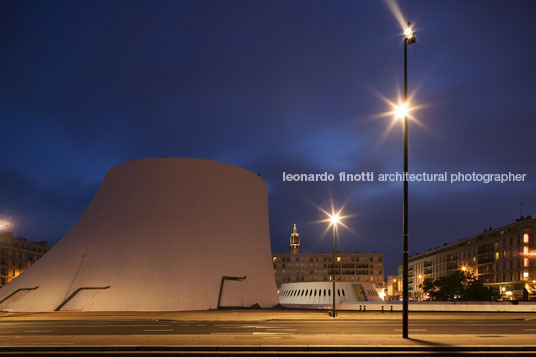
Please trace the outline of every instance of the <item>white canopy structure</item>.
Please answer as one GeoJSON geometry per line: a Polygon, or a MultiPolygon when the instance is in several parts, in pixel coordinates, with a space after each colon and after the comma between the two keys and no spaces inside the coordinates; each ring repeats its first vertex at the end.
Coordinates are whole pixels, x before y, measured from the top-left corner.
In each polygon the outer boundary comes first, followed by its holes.
{"type": "MultiPolygon", "coordinates": [[[[279,299],[282,306],[297,307],[304,305],[308,305],[308,307],[321,307],[330,306],[333,301],[333,287],[332,282],[297,282],[293,283],[282,283],[279,293],[279,299]]],[[[353,304],[365,302],[380,302],[384,300],[378,294],[375,284],[362,282],[336,282],[336,288],[335,292],[336,304],[353,304]]]]}
{"type": "Polygon", "coordinates": [[[269,236],[267,185],[258,175],[236,166],[208,160],[181,158],[157,158],[137,160],[119,165],[109,171],[91,204],[72,228],[49,252],[13,281],[0,289],[0,310],[33,312],[60,310],[99,311],[170,310],[202,310],[225,306],[250,306],[257,303],[262,307],[270,307],[278,303],[278,299],[272,266],[269,236]]]}

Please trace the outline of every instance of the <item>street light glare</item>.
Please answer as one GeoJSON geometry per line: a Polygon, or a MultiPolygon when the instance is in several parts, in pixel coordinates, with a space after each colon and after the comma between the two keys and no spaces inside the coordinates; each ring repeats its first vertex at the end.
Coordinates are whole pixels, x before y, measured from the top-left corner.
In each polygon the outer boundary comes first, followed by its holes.
{"type": "Polygon", "coordinates": [[[0,220],[0,231],[3,231],[9,229],[11,227],[11,223],[9,221],[5,220],[0,220]]]}
{"type": "Polygon", "coordinates": [[[415,31],[412,23],[410,22],[409,21],[407,25],[404,29],[404,33],[405,43],[409,45],[410,44],[412,44],[416,42],[415,31]]]}
{"type": "Polygon", "coordinates": [[[340,219],[339,214],[334,214],[330,216],[330,220],[332,224],[337,225],[335,224],[339,223],[340,219]]]}
{"type": "Polygon", "coordinates": [[[406,27],[404,31],[404,36],[408,39],[410,39],[414,37],[414,32],[412,28],[410,27],[406,27]]]}
{"type": "Polygon", "coordinates": [[[394,112],[396,118],[401,119],[402,119],[408,116],[409,112],[409,108],[406,102],[405,104],[401,104],[395,107],[394,112]]]}

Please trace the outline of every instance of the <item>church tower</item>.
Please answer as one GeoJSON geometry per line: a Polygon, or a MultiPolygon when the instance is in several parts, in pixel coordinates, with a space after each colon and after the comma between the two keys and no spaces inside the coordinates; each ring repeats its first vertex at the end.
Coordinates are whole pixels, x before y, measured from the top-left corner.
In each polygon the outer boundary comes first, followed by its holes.
{"type": "Polygon", "coordinates": [[[294,224],[293,231],[290,236],[290,245],[289,252],[292,254],[299,254],[300,252],[300,241],[299,234],[297,231],[296,224],[294,224]]]}

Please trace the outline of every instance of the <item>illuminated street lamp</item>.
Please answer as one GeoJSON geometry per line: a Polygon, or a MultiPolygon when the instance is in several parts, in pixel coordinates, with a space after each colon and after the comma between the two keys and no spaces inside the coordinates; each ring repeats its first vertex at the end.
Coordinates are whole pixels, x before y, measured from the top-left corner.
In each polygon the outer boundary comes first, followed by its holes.
{"type": "Polygon", "coordinates": [[[395,118],[403,120],[405,118],[409,115],[409,108],[406,102],[402,104],[398,105],[394,108],[394,112],[395,118]]]}
{"type": "Polygon", "coordinates": [[[10,221],[4,219],[0,219],[0,232],[4,231],[10,228],[11,228],[12,225],[10,221]]]}
{"type": "Polygon", "coordinates": [[[336,227],[337,225],[340,221],[340,217],[338,213],[337,213],[330,215],[330,220],[332,228],[332,269],[331,273],[332,285],[332,295],[333,299],[332,312],[332,317],[334,318],[336,317],[335,298],[335,241],[336,227]]]}
{"type": "MultiPolygon", "coordinates": [[[[344,210],[345,204],[344,204],[337,210],[335,209],[333,201],[331,201],[331,209],[328,211],[319,206],[316,207],[325,215],[324,219],[318,221],[318,223],[328,223],[325,231],[324,232],[323,237],[327,234],[330,228],[332,229],[332,268],[330,278],[332,281],[332,291],[333,295],[331,316],[335,318],[336,316],[336,310],[335,306],[336,300],[335,296],[336,292],[335,287],[335,240],[339,225],[351,232],[354,232],[349,226],[345,224],[344,220],[353,216],[354,215],[343,215],[342,212],[344,210]]],[[[329,271],[329,264],[328,269],[329,271]]]]}
{"type": "Polygon", "coordinates": [[[416,42],[413,25],[409,21],[407,26],[404,30],[404,94],[402,106],[398,107],[396,113],[398,113],[403,121],[403,139],[404,143],[403,162],[404,169],[403,192],[403,295],[403,319],[402,338],[408,338],[408,306],[408,299],[409,295],[408,282],[408,264],[409,260],[408,227],[408,183],[407,179],[408,169],[408,128],[407,123],[409,109],[408,105],[407,84],[407,47],[408,45],[416,42]]]}

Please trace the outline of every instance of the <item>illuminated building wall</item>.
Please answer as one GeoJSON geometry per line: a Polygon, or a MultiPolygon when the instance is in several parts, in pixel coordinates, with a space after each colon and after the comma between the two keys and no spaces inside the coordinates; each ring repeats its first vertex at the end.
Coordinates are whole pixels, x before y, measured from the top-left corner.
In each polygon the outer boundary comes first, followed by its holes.
{"type": "MultiPolygon", "coordinates": [[[[284,283],[297,282],[312,282],[331,281],[330,277],[332,270],[332,253],[304,253],[300,251],[300,239],[295,225],[290,240],[289,253],[276,253],[272,254],[272,260],[275,277],[278,288],[284,283]]],[[[338,281],[374,283],[378,287],[382,286],[384,282],[383,267],[383,253],[345,253],[337,252],[335,255],[335,280],[338,281]]]]}
{"type": "Polygon", "coordinates": [[[250,306],[256,304],[266,308],[276,305],[278,300],[271,262],[269,234],[267,184],[259,175],[238,167],[210,160],[175,158],[159,158],[132,161],[116,166],[109,171],[92,202],[70,231],[35,264],[24,273],[0,290],[0,301],[21,288],[39,288],[20,291],[0,304],[0,310],[13,311],[79,310],[86,311],[181,310],[204,310],[217,308],[222,277],[243,277],[243,280],[226,280],[221,295],[221,306],[250,306]]]}
{"type": "Polygon", "coordinates": [[[2,232],[0,235],[0,287],[8,283],[23,272],[40,258],[48,249],[48,242],[30,242],[23,238],[15,238],[13,232],[2,232]]]}
{"type": "MultiPolygon", "coordinates": [[[[536,250],[536,219],[528,216],[519,218],[513,223],[496,228],[488,228],[481,233],[438,248],[434,248],[427,252],[413,256],[409,260],[409,290],[411,299],[419,300],[423,298],[421,285],[426,278],[436,279],[457,270],[472,272],[477,278],[488,286],[497,287],[506,297],[520,298],[524,287],[530,290],[536,283],[536,273],[534,257],[536,250]]],[[[399,282],[401,282],[402,272],[401,264],[398,268],[399,282]]]]}

